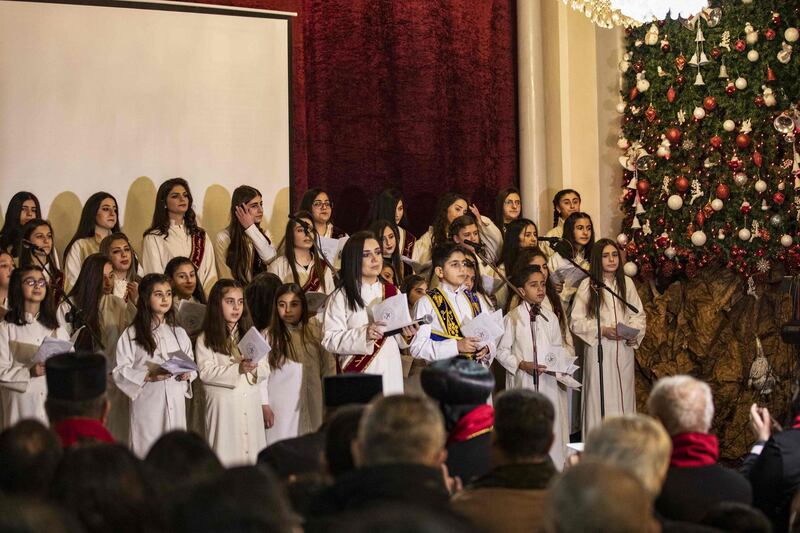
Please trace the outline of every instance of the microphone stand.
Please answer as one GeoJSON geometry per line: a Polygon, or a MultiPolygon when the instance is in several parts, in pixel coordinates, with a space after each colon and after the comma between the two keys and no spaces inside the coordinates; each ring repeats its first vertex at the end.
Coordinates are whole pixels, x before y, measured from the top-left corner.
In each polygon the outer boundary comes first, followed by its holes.
{"type": "Polygon", "coordinates": [[[638,309],[629,303],[621,296],[605,284],[602,279],[598,279],[592,275],[590,271],[584,268],[573,259],[558,252],[557,247],[563,243],[570,248],[573,253],[574,251],[571,243],[563,238],[555,238],[552,248],[571,264],[585,274],[589,278],[592,289],[598,295],[595,306],[595,312],[597,332],[597,354],[599,370],[600,403],[601,411],[601,419],[605,417],[605,395],[603,370],[604,364],[604,356],[602,342],[600,315],[600,299],[599,294],[601,289],[606,291],[619,301],[633,313],[639,313],[638,309]]]}
{"type": "MultiPolygon", "coordinates": [[[[331,270],[335,286],[340,286],[340,278],[337,271],[322,250],[321,235],[303,220],[293,215],[288,217],[299,224],[307,235],[312,236],[311,232],[313,231],[313,236],[312,238],[318,254],[322,259],[326,266],[331,270]]],[[[284,246],[288,246],[287,242],[284,246]]]]}

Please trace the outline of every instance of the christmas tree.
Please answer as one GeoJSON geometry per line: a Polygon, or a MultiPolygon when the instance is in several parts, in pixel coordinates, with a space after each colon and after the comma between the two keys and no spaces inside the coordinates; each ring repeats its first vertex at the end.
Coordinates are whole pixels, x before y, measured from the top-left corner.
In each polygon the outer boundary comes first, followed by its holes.
{"type": "Polygon", "coordinates": [[[627,251],[626,273],[665,284],[682,276],[693,278],[701,268],[719,264],[757,283],[768,280],[773,274],[800,274],[800,165],[795,136],[800,137],[800,117],[797,106],[800,101],[800,1],[727,0],[710,2],[710,7],[690,20],[656,22],[626,31],[626,53],[620,67],[624,77],[622,100],[617,109],[623,116],[619,147],[625,151],[619,159],[624,168],[622,206],[626,214],[618,241],[627,251]]]}

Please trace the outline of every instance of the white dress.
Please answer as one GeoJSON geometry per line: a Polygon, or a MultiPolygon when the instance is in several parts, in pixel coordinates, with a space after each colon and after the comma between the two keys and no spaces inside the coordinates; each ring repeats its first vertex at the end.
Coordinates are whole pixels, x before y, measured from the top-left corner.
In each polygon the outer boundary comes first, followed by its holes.
{"type": "Polygon", "coordinates": [[[266,445],[259,383],[268,377],[269,371],[266,358],[262,358],[254,372],[246,374],[239,373],[239,364],[242,359],[237,348],[229,355],[213,351],[205,345],[205,336],[201,333],[196,342],[196,356],[200,378],[203,383],[206,398],[205,423],[207,441],[226,467],[249,464],[255,464],[258,454],[266,445]]]}
{"type": "Polygon", "coordinates": [[[45,411],[44,405],[47,394],[46,376],[30,377],[31,360],[46,337],[54,337],[64,340],[69,340],[69,336],[64,328],[60,327],[54,330],[44,326],[31,315],[26,315],[27,324],[20,326],[4,321],[0,323],[0,398],[2,405],[3,417],[2,422],[4,428],[12,426],[19,420],[30,418],[38,420],[47,425],[48,421],[45,411]]]}
{"type": "MultiPolygon", "coordinates": [[[[625,277],[626,286],[624,292],[617,291],[616,282],[607,283],[612,290],[621,294],[631,304],[638,309],[639,313],[632,313],[608,293],[603,295],[600,317],[601,327],[615,327],[618,322],[640,330],[634,346],[628,346],[624,340],[618,341],[602,338],[604,358],[603,372],[605,395],[605,416],[636,413],[635,382],[635,358],[634,351],[639,345],[645,334],[646,316],[634,283],[630,278],[625,277]]],[[[597,330],[595,317],[589,318],[586,313],[591,291],[588,278],[582,282],[578,288],[570,320],[571,330],[586,344],[583,360],[583,434],[587,435],[590,430],[601,422],[599,379],[599,367],[597,357],[597,330]]]]}
{"type": "MultiPolygon", "coordinates": [[[[158,233],[152,233],[145,235],[143,240],[141,261],[144,274],[155,273],[163,273],[167,264],[172,258],[183,256],[191,259],[192,251],[192,238],[186,231],[183,225],[171,224],[166,237],[158,233]]],[[[217,280],[217,274],[215,256],[212,243],[206,231],[205,236],[205,244],[202,259],[197,269],[198,280],[202,285],[205,293],[208,294],[217,280]]]]}
{"type": "MultiPolygon", "coordinates": [[[[253,250],[257,253],[263,263],[267,265],[276,257],[276,250],[270,243],[268,236],[261,232],[255,223],[245,230],[248,246],[252,254],[253,250]]],[[[226,256],[230,243],[230,237],[227,227],[216,234],[215,259],[218,272],[220,278],[233,278],[232,273],[226,262],[226,256]]],[[[248,269],[248,281],[252,280],[252,267],[248,269]]]]}
{"type": "MultiPolygon", "coordinates": [[[[368,355],[374,353],[375,341],[367,341],[366,332],[368,325],[373,321],[371,309],[383,299],[383,283],[377,282],[371,285],[361,284],[361,296],[366,306],[353,311],[347,305],[344,289],[337,289],[329,299],[324,309],[322,346],[339,359],[340,364],[344,366],[351,355],[368,355]]],[[[378,352],[364,371],[364,373],[383,375],[383,394],[403,394],[403,372],[400,352],[400,348],[406,346],[400,335],[395,335],[385,339],[378,352]]]]}
{"type": "Polygon", "coordinates": [[[84,261],[89,255],[100,252],[100,242],[94,237],[77,239],[70,248],[64,260],[64,292],[67,293],[72,289],[80,273],[84,261]]]}
{"type": "MultiPolygon", "coordinates": [[[[573,266],[569,261],[556,252],[548,260],[548,268],[550,276],[554,276],[559,279],[556,272],[560,269],[568,268],[573,266]]],[[[564,286],[559,295],[562,301],[562,305],[566,313],[570,314],[570,306],[574,297],[577,287],[569,284],[565,281],[564,286]]],[[[589,262],[585,260],[583,252],[579,252],[574,259],[575,263],[580,265],[588,271],[590,267],[589,262]]]]}
{"type": "MultiPolygon", "coordinates": [[[[163,434],[172,430],[185,430],[187,426],[185,398],[191,397],[191,389],[189,381],[180,381],[170,378],[160,381],[145,382],[149,369],[160,365],[170,358],[169,354],[179,350],[193,358],[192,343],[183,328],[170,326],[162,323],[152,332],[156,343],[156,350],[152,355],[135,341],[135,332],[133,327],[128,327],[118,341],[116,352],[116,366],[112,373],[114,381],[119,389],[130,398],[130,438],[129,443],[133,452],[140,457],[144,457],[154,442],[163,434]]],[[[192,371],[190,380],[196,379],[196,373],[192,371]]]]}
{"type": "MultiPolygon", "coordinates": [[[[533,348],[529,304],[523,303],[510,312],[504,319],[505,331],[498,345],[496,359],[506,369],[506,389],[517,388],[535,389],[533,377],[527,372],[518,369],[520,363],[524,361],[533,362],[533,348]]],[[[559,470],[563,468],[566,452],[566,447],[569,442],[569,415],[567,401],[567,389],[550,374],[540,374],[538,392],[548,397],[553,404],[555,412],[554,430],[554,441],[549,454],[559,470]]],[[[571,355],[564,347],[558,319],[554,313],[543,306],[540,313],[547,321],[537,318],[536,323],[536,344],[538,357],[542,359],[549,354],[565,357],[571,355]]]]}
{"type": "MultiPolygon", "coordinates": [[[[286,256],[279,256],[268,266],[268,271],[276,275],[285,283],[294,283],[294,278],[289,263],[286,256]]],[[[295,267],[297,271],[300,286],[304,287],[312,273],[314,262],[305,267],[295,262],[295,267]]],[[[321,286],[316,292],[323,292],[330,295],[335,289],[333,274],[329,267],[324,267],[324,281],[325,285],[324,290],[321,286]]]]}

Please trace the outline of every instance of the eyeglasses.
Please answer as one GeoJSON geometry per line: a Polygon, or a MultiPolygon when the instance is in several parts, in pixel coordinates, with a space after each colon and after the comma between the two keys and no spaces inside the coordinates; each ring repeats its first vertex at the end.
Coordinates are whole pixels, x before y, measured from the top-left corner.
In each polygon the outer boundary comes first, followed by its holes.
{"type": "Polygon", "coordinates": [[[47,280],[43,278],[38,279],[30,278],[30,277],[22,280],[22,283],[27,286],[32,288],[34,287],[38,287],[42,288],[47,286],[47,280]]]}
{"type": "Polygon", "coordinates": [[[331,208],[333,204],[329,201],[324,201],[326,202],[320,201],[315,201],[312,203],[312,207],[319,208],[331,208]]]}
{"type": "Polygon", "coordinates": [[[513,206],[519,206],[521,205],[521,201],[519,200],[505,200],[504,203],[504,205],[513,206]]]}
{"type": "Polygon", "coordinates": [[[447,266],[458,269],[465,268],[473,268],[474,264],[470,261],[454,261],[447,263],[447,266]]]}

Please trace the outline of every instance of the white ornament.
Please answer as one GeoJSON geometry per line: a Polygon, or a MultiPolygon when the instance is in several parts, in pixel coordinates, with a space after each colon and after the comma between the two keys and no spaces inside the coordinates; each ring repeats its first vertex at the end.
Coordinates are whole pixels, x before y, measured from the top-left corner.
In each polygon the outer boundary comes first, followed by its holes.
{"type": "Polygon", "coordinates": [[[693,113],[694,118],[698,120],[702,120],[706,115],[706,114],[705,110],[701,107],[700,108],[699,106],[694,108],[693,113]]]}
{"type": "Polygon", "coordinates": [[[647,79],[643,78],[642,78],[638,80],[636,84],[636,88],[641,92],[645,92],[649,89],[650,85],[650,83],[647,79]]]}
{"type": "Polygon", "coordinates": [[[766,192],[767,188],[767,184],[764,180],[758,179],[754,185],[755,190],[760,193],[766,192]]]}
{"type": "Polygon", "coordinates": [[[711,201],[711,206],[714,211],[719,211],[723,209],[724,205],[723,201],[721,199],[717,198],[711,201]]]}
{"type": "Polygon", "coordinates": [[[791,60],[791,56],[793,48],[790,44],[784,42],[780,45],[782,46],[782,50],[777,53],[776,56],[779,62],[783,64],[788,64],[791,60]]]}
{"type": "Polygon", "coordinates": [[[800,33],[796,27],[790,27],[785,30],[784,35],[784,39],[789,42],[793,42],[797,41],[800,37],[800,33]]]}
{"type": "Polygon", "coordinates": [[[630,62],[624,59],[618,63],[618,69],[619,69],[621,73],[625,73],[630,67],[630,62]]]}
{"type": "Polygon", "coordinates": [[[754,30],[753,26],[748,22],[745,26],[744,31],[746,35],[746,42],[751,45],[755,44],[758,40],[758,32],[754,30]]]}
{"type": "Polygon", "coordinates": [[[748,176],[743,172],[738,172],[734,174],[734,182],[739,186],[743,186],[746,184],[748,180],[748,176]]]}
{"type": "Polygon", "coordinates": [[[650,225],[650,221],[651,220],[647,219],[641,229],[644,236],[647,236],[653,233],[650,225]]]}
{"type": "Polygon", "coordinates": [[[616,105],[616,110],[619,114],[623,114],[624,113],[626,109],[626,104],[623,102],[621,102],[616,105]]]}
{"type": "Polygon", "coordinates": [[[706,235],[701,229],[692,233],[691,237],[691,241],[694,245],[699,247],[704,245],[707,239],[706,235]]]}
{"type": "Polygon", "coordinates": [[[747,54],[747,59],[752,62],[754,62],[758,61],[759,57],[759,55],[758,51],[754,50],[750,50],[747,54]]]}
{"type": "Polygon", "coordinates": [[[659,43],[659,31],[657,26],[654,22],[647,31],[644,38],[644,43],[649,46],[653,46],[659,43]]]}
{"type": "Polygon", "coordinates": [[[776,105],[777,101],[773,91],[770,87],[762,86],[763,92],[764,104],[768,107],[772,107],[776,105]]]}
{"type": "Polygon", "coordinates": [[[723,128],[726,132],[730,132],[734,131],[736,127],[736,123],[732,120],[728,119],[723,122],[723,128]]]}
{"type": "Polygon", "coordinates": [[[673,194],[668,198],[667,203],[668,207],[673,210],[680,210],[683,205],[683,201],[682,197],[676,194],[673,194]]]}
{"type": "Polygon", "coordinates": [[[630,143],[627,138],[623,137],[620,137],[617,142],[617,146],[621,149],[626,150],[630,147],[630,143]]]}
{"type": "Polygon", "coordinates": [[[736,79],[734,83],[735,87],[739,90],[743,90],[747,88],[748,84],[746,78],[740,76],[736,79]]]}
{"type": "Polygon", "coordinates": [[[751,234],[750,230],[746,228],[743,228],[739,230],[738,235],[739,239],[743,241],[747,241],[751,239],[751,234]]]}
{"type": "Polygon", "coordinates": [[[752,130],[752,123],[751,119],[745,119],[742,123],[741,127],[740,128],[740,132],[749,134],[752,130]]]}
{"type": "Polygon", "coordinates": [[[617,236],[616,240],[619,245],[624,246],[628,244],[629,240],[628,236],[624,233],[621,233],[617,236]]]}
{"type": "Polygon", "coordinates": [[[719,240],[723,240],[725,239],[725,235],[724,230],[720,229],[718,232],[717,239],[719,240]]]}
{"type": "Polygon", "coordinates": [[[677,253],[676,249],[674,247],[670,246],[670,247],[666,248],[664,252],[664,255],[669,259],[674,259],[677,253]]]}
{"type": "Polygon", "coordinates": [[[629,261],[624,264],[623,269],[625,275],[629,277],[635,277],[638,272],[638,266],[633,262],[629,261]]]}
{"type": "Polygon", "coordinates": [[[787,247],[791,246],[793,242],[793,238],[789,235],[785,234],[781,236],[780,241],[780,242],[782,246],[787,247]]]}

